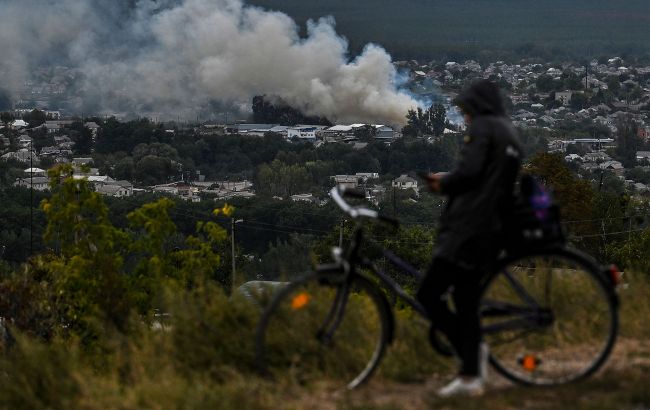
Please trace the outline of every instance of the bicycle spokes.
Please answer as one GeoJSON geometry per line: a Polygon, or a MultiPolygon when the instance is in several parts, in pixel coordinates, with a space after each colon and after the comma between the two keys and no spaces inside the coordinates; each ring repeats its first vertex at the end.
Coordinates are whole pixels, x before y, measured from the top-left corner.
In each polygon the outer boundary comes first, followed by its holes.
{"type": "Polygon", "coordinates": [[[608,353],[616,330],[616,310],[612,303],[607,289],[597,271],[574,256],[558,255],[529,256],[512,262],[488,284],[481,303],[480,311],[484,338],[490,346],[493,364],[506,376],[517,381],[534,384],[558,384],[582,377],[600,365],[608,353]]]}

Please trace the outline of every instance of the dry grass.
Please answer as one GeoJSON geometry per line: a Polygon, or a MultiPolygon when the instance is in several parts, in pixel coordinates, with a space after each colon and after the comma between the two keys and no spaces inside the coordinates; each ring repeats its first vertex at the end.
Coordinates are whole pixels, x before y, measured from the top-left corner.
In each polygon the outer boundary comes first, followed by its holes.
{"type": "Polygon", "coordinates": [[[253,369],[253,332],[260,310],[245,299],[228,299],[219,289],[200,289],[169,296],[165,302],[171,317],[160,331],[136,321],[129,335],[115,334],[108,336],[99,350],[87,351],[71,340],[55,340],[47,344],[19,335],[16,345],[0,357],[0,408],[13,409],[204,409],[208,408],[229,409],[401,409],[438,408],[525,409],[564,408],[597,409],[636,409],[650,406],[650,390],[647,385],[650,368],[650,344],[644,342],[650,335],[650,282],[646,276],[627,274],[627,287],[621,290],[621,341],[604,371],[586,382],[549,389],[533,389],[517,387],[497,377],[493,379],[490,393],[479,399],[438,400],[434,390],[449,378],[454,366],[453,360],[444,359],[432,353],[426,341],[427,326],[408,311],[396,312],[398,329],[395,341],[388,351],[379,372],[369,385],[351,393],[341,392],[336,381],[323,374],[322,380],[305,387],[284,383],[275,383],[257,376],[253,369]]]}

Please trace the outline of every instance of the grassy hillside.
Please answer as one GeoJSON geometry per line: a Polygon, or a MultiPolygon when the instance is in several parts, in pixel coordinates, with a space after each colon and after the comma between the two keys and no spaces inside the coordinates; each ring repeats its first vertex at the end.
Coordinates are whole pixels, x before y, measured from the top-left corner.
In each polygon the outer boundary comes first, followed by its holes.
{"type": "Polygon", "coordinates": [[[302,24],[308,19],[331,15],[335,17],[339,31],[350,40],[353,50],[358,51],[366,42],[376,42],[383,45],[398,58],[429,58],[444,56],[491,55],[496,49],[505,56],[514,51],[523,54],[530,53],[531,44],[541,48],[536,54],[544,53],[560,57],[564,55],[597,56],[604,53],[615,54],[648,54],[647,42],[650,37],[650,9],[646,0],[628,0],[617,2],[605,0],[550,0],[541,2],[529,0],[393,0],[248,0],[253,4],[286,12],[302,24]]]}
{"type": "Polygon", "coordinates": [[[440,358],[431,351],[426,342],[426,327],[407,310],[397,310],[397,334],[378,373],[368,385],[349,393],[332,388],[341,384],[324,373],[320,382],[301,386],[283,378],[273,381],[259,377],[253,370],[253,330],[259,314],[258,308],[242,297],[227,298],[218,288],[209,287],[168,294],[166,305],[171,315],[162,321],[162,326],[150,327],[138,320],[133,321],[130,334],[105,334],[97,351],[89,351],[76,341],[57,338],[47,343],[23,334],[17,334],[17,342],[9,351],[0,347],[0,409],[174,409],[404,409],[444,408],[449,409],[530,409],[567,408],[568,401],[575,409],[641,409],[650,405],[650,395],[647,388],[647,375],[650,370],[650,348],[647,321],[650,314],[650,304],[647,298],[650,282],[647,276],[629,274],[627,279],[630,286],[621,291],[621,326],[620,337],[613,354],[602,371],[587,381],[553,388],[525,388],[513,385],[491,371],[489,392],[481,399],[456,398],[444,400],[436,398],[434,391],[452,376],[453,360],[440,358]]]}

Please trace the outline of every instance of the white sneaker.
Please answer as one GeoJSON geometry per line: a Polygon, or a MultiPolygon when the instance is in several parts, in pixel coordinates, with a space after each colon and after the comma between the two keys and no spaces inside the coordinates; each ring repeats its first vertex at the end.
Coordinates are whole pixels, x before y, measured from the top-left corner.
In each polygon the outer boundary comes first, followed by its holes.
{"type": "Polygon", "coordinates": [[[446,386],[437,391],[440,397],[449,397],[459,395],[478,396],[484,394],[484,383],[480,376],[469,379],[463,379],[462,377],[458,377],[446,386]]]}
{"type": "Polygon", "coordinates": [[[479,375],[483,382],[487,381],[488,372],[489,364],[489,348],[486,343],[482,342],[479,348],[479,375]]]}

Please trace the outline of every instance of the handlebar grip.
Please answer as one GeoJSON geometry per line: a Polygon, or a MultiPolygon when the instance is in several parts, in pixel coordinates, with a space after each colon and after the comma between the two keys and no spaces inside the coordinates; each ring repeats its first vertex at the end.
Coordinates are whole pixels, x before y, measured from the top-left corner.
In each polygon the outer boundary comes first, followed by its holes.
{"type": "Polygon", "coordinates": [[[389,224],[395,228],[399,228],[400,224],[399,220],[395,219],[395,218],[383,215],[380,214],[378,217],[379,220],[388,224],[389,224]]]}
{"type": "Polygon", "coordinates": [[[365,199],[366,197],[365,192],[362,190],[354,188],[347,188],[342,192],[343,196],[358,199],[365,199]]]}

